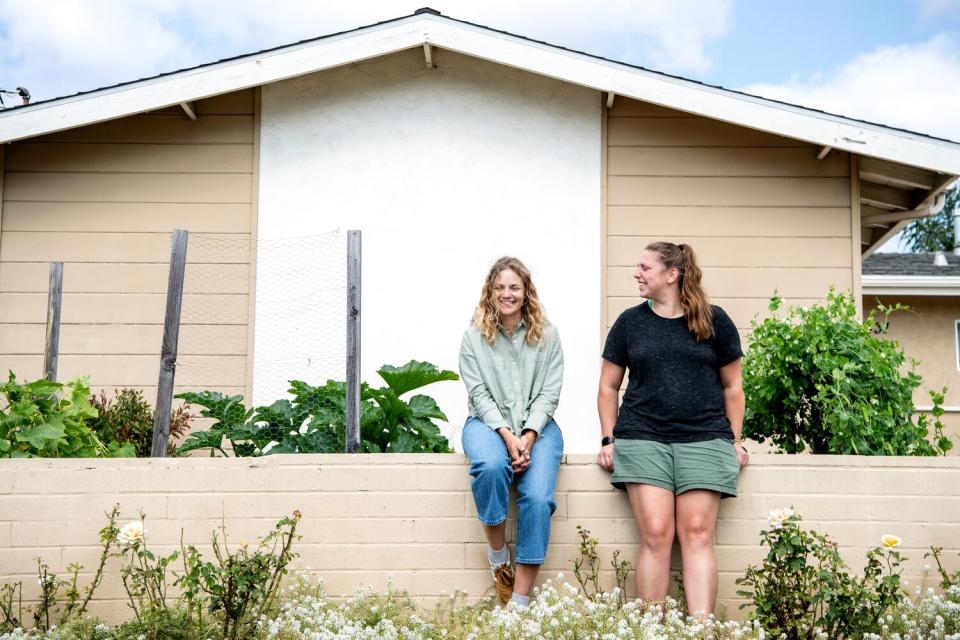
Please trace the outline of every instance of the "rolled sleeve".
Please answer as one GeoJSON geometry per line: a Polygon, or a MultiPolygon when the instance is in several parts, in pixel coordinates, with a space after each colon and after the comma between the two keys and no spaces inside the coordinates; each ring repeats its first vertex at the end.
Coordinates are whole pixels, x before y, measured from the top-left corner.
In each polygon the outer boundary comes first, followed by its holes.
{"type": "Polygon", "coordinates": [[[461,378],[465,384],[470,403],[477,413],[477,417],[494,430],[510,426],[504,418],[497,403],[492,396],[482,378],[482,373],[471,343],[469,335],[465,334],[463,338],[460,351],[459,364],[461,378]]]}
{"type": "Polygon", "coordinates": [[[555,333],[545,368],[544,381],[539,393],[530,403],[528,413],[522,429],[530,429],[536,432],[538,436],[543,428],[552,418],[558,406],[562,387],[564,360],[562,347],[559,336],[555,333]]]}

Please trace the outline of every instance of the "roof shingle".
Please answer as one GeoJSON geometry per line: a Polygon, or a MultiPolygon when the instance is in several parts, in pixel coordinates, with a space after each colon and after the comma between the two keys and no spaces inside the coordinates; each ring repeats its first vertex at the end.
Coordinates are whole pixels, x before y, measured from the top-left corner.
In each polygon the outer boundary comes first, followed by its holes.
{"type": "Polygon", "coordinates": [[[945,254],[949,266],[936,266],[934,263],[935,253],[875,253],[864,259],[862,266],[862,275],[909,276],[960,276],[960,256],[949,253],[945,254]]]}

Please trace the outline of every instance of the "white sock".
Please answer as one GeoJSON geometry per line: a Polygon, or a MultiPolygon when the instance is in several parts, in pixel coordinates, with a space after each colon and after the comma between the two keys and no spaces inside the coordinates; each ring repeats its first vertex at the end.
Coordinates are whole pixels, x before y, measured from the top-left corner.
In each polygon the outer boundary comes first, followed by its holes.
{"type": "Polygon", "coordinates": [[[510,558],[509,555],[509,549],[505,544],[502,549],[496,550],[488,546],[488,559],[491,567],[496,567],[508,563],[510,558]]]}
{"type": "Polygon", "coordinates": [[[511,597],[511,603],[517,608],[529,608],[530,595],[521,595],[514,592],[511,597]]]}

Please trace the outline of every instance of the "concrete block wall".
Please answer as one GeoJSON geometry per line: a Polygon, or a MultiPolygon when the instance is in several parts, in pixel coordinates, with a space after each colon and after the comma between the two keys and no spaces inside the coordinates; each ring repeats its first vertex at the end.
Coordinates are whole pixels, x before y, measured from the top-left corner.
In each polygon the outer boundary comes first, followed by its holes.
{"type": "MultiPolygon", "coordinates": [[[[323,576],[332,595],[345,594],[361,584],[384,590],[389,580],[429,606],[459,588],[476,598],[490,587],[483,534],[475,516],[465,458],[460,454],[378,455],[280,455],[248,459],[38,460],[0,460],[0,583],[23,579],[25,599],[36,597],[35,560],[40,556],[56,572],[76,561],[92,569],[98,559],[97,535],[105,520],[103,513],[119,501],[125,523],[145,511],[148,542],[155,551],[168,552],[178,547],[182,529],[184,540],[205,549],[211,531],[225,521],[231,543],[253,542],[285,514],[301,511],[300,565],[323,576]]],[[[850,566],[862,568],[865,551],[888,532],[902,537],[910,587],[920,584],[925,553],[931,544],[943,546],[948,568],[960,567],[960,459],[866,458],[847,456],[793,456],[756,454],[741,477],[738,498],[722,502],[716,541],[720,574],[719,612],[733,618],[739,616],[735,582],[748,563],[758,563],[763,556],[758,537],[771,509],[793,505],[809,524],[834,536],[850,566]]],[[[612,488],[591,455],[567,455],[560,471],[551,545],[542,578],[555,578],[560,571],[573,582],[572,567],[578,552],[577,524],[586,527],[599,541],[604,564],[617,548],[631,561],[639,541],[625,494],[612,488]]],[[[97,594],[93,612],[113,621],[128,617],[115,562],[97,594]]],[[[612,571],[603,571],[605,585],[612,583],[612,571]]]]}

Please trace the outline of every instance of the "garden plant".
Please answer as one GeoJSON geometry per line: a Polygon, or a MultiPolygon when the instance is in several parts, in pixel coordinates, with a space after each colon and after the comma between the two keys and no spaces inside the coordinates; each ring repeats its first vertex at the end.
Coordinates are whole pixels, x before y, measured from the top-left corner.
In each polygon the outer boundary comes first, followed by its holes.
{"type": "Polygon", "coordinates": [[[0,457],[129,457],[135,454],[135,446],[112,439],[102,440],[91,427],[97,416],[97,409],[91,404],[89,384],[85,378],[79,378],[63,383],[41,379],[30,382],[18,382],[12,370],[6,382],[0,383],[0,457]]]}
{"type": "MultiPolygon", "coordinates": [[[[290,390],[292,398],[249,409],[244,405],[242,396],[225,396],[217,392],[185,393],[175,396],[202,408],[199,415],[215,420],[210,429],[192,433],[179,445],[178,454],[208,448],[212,454],[228,455],[225,440],[235,456],[259,456],[276,453],[331,453],[344,451],[345,437],[345,383],[332,380],[321,386],[312,386],[302,381],[292,380],[290,390]]],[[[361,451],[371,453],[452,452],[449,444],[434,421],[447,419],[433,398],[425,395],[415,395],[406,400],[400,397],[435,382],[460,379],[455,372],[439,369],[430,363],[412,361],[401,367],[385,365],[377,372],[387,385],[376,389],[365,383],[361,385],[360,427],[361,451]]]]}
{"type": "MultiPolygon", "coordinates": [[[[743,385],[746,401],[743,436],[763,442],[768,439],[781,451],[795,454],[808,448],[814,453],[873,455],[942,455],[954,445],[943,433],[943,403],[946,389],[929,392],[934,406],[929,416],[916,410],[912,394],[923,382],[915,370],[917,361],[908,360],[897,342],[880,337],[887,331],[887,315],[908,310],[905,306],[880,307],[861,322],[857,318],[854,297],[831,290],[824,304],[790,308],[784,318],[771,317],[752,323],[750,345],[743,359],[743,385]]],[[[783,301],[774,295],[768,309],[775,315],[783,301]]]]}
{"type": "MultiPolygon", "coordinates": [[[[107,442],[116,442],[122,445],[132,445],[136,457],[149,457],[151,453],[154,424],[154,409],[139,389],[123,388],[117,391],[114,400],[108,399],[105,392],[92,396],[90,400],[92,405],[97,411],[97,416],[89,421],[90,426],[101,440],[107,442]]],[[[168,453],[172,454],[176,448],[176,443],[188,430],[193,417],[188,404],[172,410],[170,418],[168,453]]]]}

